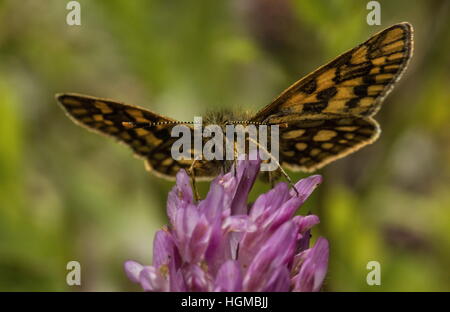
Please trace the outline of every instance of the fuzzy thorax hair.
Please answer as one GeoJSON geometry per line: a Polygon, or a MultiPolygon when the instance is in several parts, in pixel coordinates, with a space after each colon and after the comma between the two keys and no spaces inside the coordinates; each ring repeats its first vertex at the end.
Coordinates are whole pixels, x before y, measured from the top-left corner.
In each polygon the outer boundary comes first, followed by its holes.
{"type": "Polygon", "coordinates": [[[221,126],[232,123],[236,123],[237,124],[241,122],[244,124],[248,122],[253,115],[250,111],[239,111],[221,110],[219,111],[213,111],[207,112],[203,120],[203,124],[208,125],[215,124],[221,126]]]}

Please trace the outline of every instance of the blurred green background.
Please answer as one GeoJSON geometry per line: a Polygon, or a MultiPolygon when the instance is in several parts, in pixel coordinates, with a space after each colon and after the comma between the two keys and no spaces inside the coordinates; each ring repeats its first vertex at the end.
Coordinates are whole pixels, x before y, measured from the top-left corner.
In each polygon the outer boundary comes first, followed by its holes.
{"type": "MultiPolygon", "coordinates": [[[[374,144],[321,170],[325,180],[301,211],[319,214],[322,223],[313,232],[313,237],[324,236],[330,240],[330,265],[324,291],[450,291],[450,90],[450,49],[449,0],[381,1],[381,27],[366,24],[367,1],[331,1],[245,0],[219,1],[81,0],[81,26],[67,26],[65,0],[2,0],[0,8],[0,291],[112,291],[140,289],[125,278],[123,262],[128,259],[151,263],[153,233],[167,222],[165,215],[166,195],[174,183],[159,179],[145,172],[142,161],[135,159],[127,148],[74,125],[56,104],[54,94],[58,92],[76,92],[115,99],[147,108],[183,121],[222,107],[240,107],[256,110],[267,104],[287,86],[332,58],[360,43],[376,32],[397,22],[408,21],[415,27],[415,54],[405,76],[385,102],[377,117],[383,129],[380,139],[374,144]],[[66,263],[72,260],[80,261],[82,270],[82,287],[66,286],[66,263]],[[381,262],[381,286],[368,286],[366,263],[373,260],[381,262]]],[[[266,191],[268,186],[259,181],[251,195],[266,191]]],[[[296,180],[306,175],[291,172],[291,177],[296,180]]],[[[201,192],[205,194],[209,184],[201,183],[201,192]]]]}

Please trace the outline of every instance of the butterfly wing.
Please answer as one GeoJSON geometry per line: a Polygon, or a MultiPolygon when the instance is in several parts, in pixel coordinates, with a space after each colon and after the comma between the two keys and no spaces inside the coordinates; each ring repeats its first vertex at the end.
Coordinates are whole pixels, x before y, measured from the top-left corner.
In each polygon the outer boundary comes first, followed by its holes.
{"type": "Polygon", "coordinates": [[[256,114],[251,120],[257,122],[287,124],[287,128],[280,128],[280,163],[294,170],[311,171],[318,169],[335,160],[345,156],[376,140],[380,131],[377,122],[371,118],[380,108],[382,102],[404,71],[412,55],[412,26],[407,23],[401,23],[392,26],[376,34],[367,41],[345,53],[293,84],[269,105],[256,114]]]}
{"type": "Polygon", "coordinates": [[[384,98],[389,93],[404,71],[412,55],[412,26],[408,23],[401,23],[392,26],[376,34],[367,41],[345,53],[293,84],[269,105],[256,114],[252,121],[276,123],[288,122],[293,119],[315,119],[332,118],[336,115],[371,116],[378,111],[384,98]]]}
{"type": "Polygon", "coordinates": [[[295,171],[299,171],[311,172],[320,168],[335,160],[343,157],[373,142],[378,138],[380,131],[377,122],[370,117],[356,117],[350,116],[343,118],[330,118],[324,119],[302,120],[290,123],[288,128],[280,128],[280,161],[281,165],[295,171]]]}
{"type": "MultiPolygon", "coordinates": [[[[171,148],[173,144],[178,138],[170,136],[172,129],[175,125],[175,120],[154,113],[142,108],[105,99],[77,94],[58,94],[56,98],[72,120],[77,124],[95,132],[112,137],[130,147],[137,156],[145,159],[147,169],[165,178],[173,179],[178,171],[182,168],[189,169],[192,164],[192,160],[176,160],[171,157],[171,148]],[[131,128],[123,126],[122,122],[165,123],[147,128],[131,128]]],[[[208,179],[215,176],[217,170],[213,163],[209,163],[205,161],[196,161],[194,165],[196,178],[201,179],[208,179]]]]}

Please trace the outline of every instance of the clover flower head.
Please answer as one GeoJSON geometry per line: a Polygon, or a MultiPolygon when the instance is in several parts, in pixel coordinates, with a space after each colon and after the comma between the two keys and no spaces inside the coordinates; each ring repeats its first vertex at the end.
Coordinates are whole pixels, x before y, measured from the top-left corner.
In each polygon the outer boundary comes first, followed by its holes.
{"type": "Polygon", "coordinates": [[[217,177],[211,184],[206,199],[195,202],[189,178],[184,170],[179,171],[176,178],[176,184],[168,196],[167,211],[171,225],[158,231],[154,240],[152,265],[143,265],[131,260],[125,262],[125,270],[130,280],[140,284],[145,291],[218,291],[222,292],[237,291],[319,291],[326,275],[328,263],[328,241],[323,238],[318,238],[314,246],[310,248],[310,229],[320,221],[316,215],[295,215],[296,210],[302,205],[322,179],[318,174],[301,180],[295,184],[298,194],[285,183],[281,182],[268,192],[259,196],[253,204],[247,204],[248,195],[254,183],[260,168],[260,160],[240,160],[235,171],[217,177]]]}

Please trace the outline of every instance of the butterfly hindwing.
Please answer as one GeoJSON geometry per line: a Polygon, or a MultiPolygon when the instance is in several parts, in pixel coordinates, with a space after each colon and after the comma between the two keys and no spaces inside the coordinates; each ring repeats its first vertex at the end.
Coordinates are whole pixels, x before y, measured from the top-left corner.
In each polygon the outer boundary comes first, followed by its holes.
{"type": "Polygon", "coordinates": [[[335,160],[355,151],[366,145],[371,143],[377,139],[380,131],[377,122],[370,117],[342,117],[338,118],[300,120],[290,123],[288,128],[284,129],[280,128],[280,161],[281,165],[295,171],[299,170],[309,172],[316,170],[335,160]]]}
{"type": "Polygon", "coordinates": [[[282,123],[300,117],[313,119],[332,118],[336,115],[367,116],[372,116],[378,111],[384,98],[390,91],[405,69],[412,54],[412,26],[407,23],[401,23],[390,27],[378,33],[365,42],[338,57],[295,83],[281,94],[274,102],[260,111],[252,120],[261,122],[282,123]]]}

